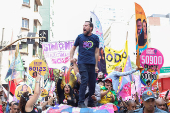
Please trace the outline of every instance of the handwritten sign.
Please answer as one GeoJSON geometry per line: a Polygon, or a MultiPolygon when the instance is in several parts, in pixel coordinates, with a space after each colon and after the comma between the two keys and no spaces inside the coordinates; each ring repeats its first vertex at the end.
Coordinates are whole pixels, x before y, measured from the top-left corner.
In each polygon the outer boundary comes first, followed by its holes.
{"type": "Polygon", "coordinates": [[[29,68],[29,74],[34,78],[36,78],[37,74],[37,72],[41,72],[41,75],[44,76],[47,70],[47,66],[45,62],[43,60],[37,59],[35,60],[34,60],[30,63],[29,68]]]}
{"type": "Polygon", "coordinates": [[[61,67],[65,66],[69,66],[70,64],[70,51],[73,45],[74,45],[74,41],[65,41],[60,42],[54,42],[44,43],[42,44],[43,48],[43,53],[46,60],[49,68],[56,68],[61,69],[61,67]]]}
{"type": "Polygon", "coordinates": [[[22,85],[17,86],[15,90],[15,95],[18,101],[19,99],[20,101],[20,98],[23,93],[29,91],[27,92],[32,93],[32,91],[31,87],[25,84],[20,84],[22,85]]]}

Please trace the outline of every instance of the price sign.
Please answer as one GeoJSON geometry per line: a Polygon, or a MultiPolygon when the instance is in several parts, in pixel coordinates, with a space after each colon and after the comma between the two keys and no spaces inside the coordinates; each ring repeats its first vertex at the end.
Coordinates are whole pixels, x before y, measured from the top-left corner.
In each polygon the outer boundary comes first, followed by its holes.
{"type": "Polygon", "coordinates": [[[158,50],[154,48],[146,48],[148,49],[144,50],[140,56],[140,62],[141,66],[145,69],[141,72],[141,74],[140,78],[143,85],[147,85],[146,82],[147,80],[151,80],[152,77],[152,86],[158,79],[158,70],[162,67],[164,62],[164,58],[161,52],[158,50]]]}
{"type": "Polygon", "coordinates": [[[30,63],[29,68],[29,73],[32,77],[36,78],[38,72],[41,72],[41,75],[44,76],[47,70],[47,68],[46,64],[43,60],[37,59],[35,60],[34,60],[30,63]]]}

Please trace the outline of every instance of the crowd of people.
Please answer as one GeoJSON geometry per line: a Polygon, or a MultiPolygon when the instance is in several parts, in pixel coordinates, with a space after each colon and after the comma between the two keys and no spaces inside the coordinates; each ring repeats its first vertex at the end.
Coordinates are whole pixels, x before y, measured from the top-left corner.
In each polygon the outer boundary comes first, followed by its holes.
{"type": "MultiPolygon", "coordinates": [[[[69,84],[70,82],[63,84],[63,82],[66,78],[65,77],[65,72],[61,71],[59,75],[58,81],[56,83],[56,93],[52,96],[47,96],[44,102],[37,102],[38,99],[41,93],[41,89],[40,84],[41,76],[39,72],[37,74],[35,83],[35,87],[33,95],[26,91],[21,95],[19,103],[14,101],[10,102],[8,107],[8,104],[2,102],[0,97],[0,113],[31,113],[43,112],[48,108],[54,106],[58,104],[63,104],[81,108],[94,107],[103,105],[108,103],[112,103],[114,107],[114,112],[119,113],[160,113],[169,112],[168,104],[169,100],[166,98],[162,99],[162,98],[157,99],[152,91],[148,88],[142,95],[142,100],[140,100],[137,92],[135,98],[124,101],[119,95],[118,91],[119,77],[122,76],[126,76],[135,72],[140,69],[138,68],[126,72],[122,72],[122,66],[117,66],[111,73],[107,75],[106,72],[102,72],[102,69],[98,69],[99,43],[99,39],[97,35],[92,34],[93,25],[90,21],[86,21],[83,27],[83,34],[78,35],[77,39],[76,39],[73,47],[70,52],[70,62],[74,65],[70,65],[69,70],[71,72],[71,76],[75,76],[75,81],[70,81],[74,84],[69,84]],[[78,59],[74,58],[73,57],[76,47],[79,46],[79,52],[78,59]]],[[[102,59],[105,56],[101,56],[102,59]]],[[[0,92],[3,93],[3,90],[0,92]]]]}

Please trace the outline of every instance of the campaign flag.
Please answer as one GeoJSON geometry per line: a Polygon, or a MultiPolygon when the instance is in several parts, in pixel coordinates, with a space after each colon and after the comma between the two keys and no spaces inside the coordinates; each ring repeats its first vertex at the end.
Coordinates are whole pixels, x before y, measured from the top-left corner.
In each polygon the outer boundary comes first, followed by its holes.
{"type": "Polygon", "coordinates": [[[117,111],[117,107],[111,103],[108,103],[101,106],[95,107],[82,108],[69,106],[69,105],[62,104],[53,106],[48,108],[46,112],[47,113],[52,113],[56,112],[58,113],[60,112],[65,113],[63,112],[67,113],[65,112],[70,113],[114,113],[114,111],[117,111]]]}
{"type": "Polygon", "coordinates": [[[104,44],[103,33],[101,24],[98,18],[94,13],[95,12],[91,12],[91,17],[94,28],[93,26],[93,33],[99,37],[99,56],[98,63],[99,73],[101,70],[104,74],[108,73],[106,71],[106,64],[105,57],[104,44]]]}
{"type": "MultiPolygon", "coordinates": [[[[123,86],[129,82],[131,82],[133,79],[133,74],[127,76],[123,76],[122,78],[121,85],[120,87],[120,90],[122,90],[123,86]]],[[[131,56],[128,56],[126,64],[124,70],[124,72],[132,70],[131,62],[130,57],[131,56]]]]}
{"type": "MultiPolygon", "coordinates": [[[[124,49],[117,51],[119,50],[115,50],[111,48],[107,47],[105,47],[105,51],[106,55],[105,53],[106,62],[106,66],[107,72],[108,74],[112,72],[112,70],[113,72],[116,66],[121,66],[122,68],[122,72],[126,71],[125,70],[126,64],[128,57],[128,44],[126,39],[125,47],[124,49]]],[[[123,77],[120,77],[119,80],[118,90],[117,91],[119,92],[122,85],[122,83],[123,77]]]]}
{"type": "Polygon", "coordinates": [[[138,71],[138,75],[134,75],[134,79],[135,83],[134,81],[135,85],[135,90],[138,94],[139,98],[140,97],[141,91],[141,84],[140,77],[140,73],[138,71]]]}
{"type": "Polygon", "coordinates": [[[123,87],[121,91],[119,93],[119,98],[121,96],[123,100],[126,100],[127,97],[131,96],[131,82],[126,83],[128,84],[123,85],[123,87]]]}
{"type": "Polygon", "coordinates": [[[25,73],[25,74],[27,78],[26,84],[29,85],[34,91],[35,85],[35,78],[34,78],[26,72],[25,73]]]}
{"type": "Polygon", "coordinates": [[[51,83],[49,79],[47,79],[45,83],[46,83],[44,87],[44,89],[47,89],[45,90],[50,91],[51,83]]]}
{"type": "Polygon", "coordinates": [[[143,9],[139,4],[135,3],[135,7],[136,21],[136,32],[135,30],[136,36],[136,51],[137,53],[136,64],[139,68],[140,64],[140,56],[143,51],[148,48],[148,44],[147,31],[147,21],[144,10],[143,9]]]}
{"type": "Polygon", "coordinates": [[[6,83],[9,79],[9,81],[14,79],[21,78],[22,78],[22,76],[24,73],[24,69],[23,62],[22,62],[19,50],[19,42],[18,45],[17,44],[16,49],[15,56],[14,56],[9,68],[5,78],[6,83]]]}
{"type": "Polygon", "coordinates": [[[54,77],[53,70],[52,68],[49,68],[50,79],[53,81],[54,81],[54,77]]]}
{"type": "Polygon", "coordinates": [[[43,53],[47,63],[49,69],[50,68],[56,68],[60,69],[64,66],[65,66],[69,67],[70,65],[70,51],[73,45],[74,45],[74,41],[60,41],[58,42],[46,42],[42,44],[43,53]]]}

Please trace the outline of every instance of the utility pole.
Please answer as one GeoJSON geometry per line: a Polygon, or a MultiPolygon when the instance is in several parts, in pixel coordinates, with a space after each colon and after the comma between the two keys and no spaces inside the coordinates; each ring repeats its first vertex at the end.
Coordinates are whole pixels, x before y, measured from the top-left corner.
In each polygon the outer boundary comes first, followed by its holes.
{"type": "MultiPolygon", "coordinates": [[[[0,91],[2,88],[1,76],[1,72],[2,64],[1,66],[2,60],[2,52],[0,52],[0,91]]],[[[4,30],[6,28],[2,28],[2,35],[1,46],[4,46],[2,45],[3,43],[4,30]]]]}

